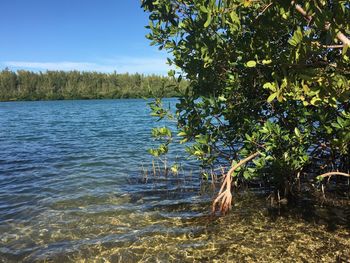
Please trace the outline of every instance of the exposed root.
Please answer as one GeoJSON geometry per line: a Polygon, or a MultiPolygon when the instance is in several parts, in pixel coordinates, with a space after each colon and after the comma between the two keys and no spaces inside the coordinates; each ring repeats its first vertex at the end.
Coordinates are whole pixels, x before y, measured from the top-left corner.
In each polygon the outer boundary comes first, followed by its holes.
{"type": "Polygon", "coordinates": [[[321,179],[333,176],[334,175],[339,175],[347,177],[350,177],[350,174],[345,173],[341,172],[330,172],[322,174],[316,177],[320,179],[321,179]]]}
{"type": "Polygon", "coordinates": [[[232,201],[231,185],[232,181],[232,175],[237,168],[243,165],[249,161],[261,154],[257,152],[242,160],[232,167],[230,169],[225,176],[221,187],[219,192],[212,205],[212,212],[214,215],[218,207],[218,211],[222,214],[225,214],[231,209],[232,201]]]}
{"type": "Polygon", "coordinates": [[[231,187],[231,174],[229,173],[228,172],[225,176],[224,180],[221,187],[217,197],[216,198],[213,202],[212,209],[212,211],[213,215],[216,211],[217,205],[220,201],[221,203],[219,206],[219,211],[224,214],[231,209],[232,198],[231,187]],[[225,190],[223,189],[226,188],[225,190]]]}

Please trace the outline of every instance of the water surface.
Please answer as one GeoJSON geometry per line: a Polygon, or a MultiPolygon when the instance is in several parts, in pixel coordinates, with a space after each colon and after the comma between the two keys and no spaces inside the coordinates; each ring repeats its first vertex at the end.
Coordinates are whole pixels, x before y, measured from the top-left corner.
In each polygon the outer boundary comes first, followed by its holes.
{"type": "MultiPolygon", "coordinates": [[[[277,216],[268,209],[264,199],[252,194],[247,194],[236,199],[234,210],[229,216],[213,219],[208,216],[211,197],[211,184],[201,184],[194,165],[186,162],[182,175],[154,176],[150,167],[151,159],[145,151],[155,143],[150,138],[150,128],[156,124],[149,116],[149,111],[144,100],[93,100],[85,101],[18,102],[0,103],[0,262],[77,262],[81,261],[114,262],[169,262],[217,261],[246,262],[311,262],[348,260],[350,255],[349,213],[345,211],[338,215],[336,210],[318,207],[305,211],[297,211],[286,216],[277,216]],[[149,170],[145,176],[142,167],[149,170]]],[[[186,154],[178,147],[170,156],[170,160],[179,159],[184,165],[186,154]]],[[[167,100],[172,106],[176,100],[167,100]]]]}

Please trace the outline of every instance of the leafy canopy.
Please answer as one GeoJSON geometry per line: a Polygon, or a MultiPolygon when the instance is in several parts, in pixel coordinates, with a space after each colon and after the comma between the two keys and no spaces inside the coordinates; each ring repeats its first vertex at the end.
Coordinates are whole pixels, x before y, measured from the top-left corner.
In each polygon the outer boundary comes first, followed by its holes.
{"type": "MultiPolygon", "coordinates": [[[[349,171],[350,119],[349,97],[350,93],[348,37],[350,33],[350,7],[348,1],[300,1],[298,5],[295,1],[245,0],[142,0],[142,7],[150,13],[148,27],[151,31],[147,36],[152,44],[168,51],[172,55],[168,62],[177,66],[178,72],[173,71],[169,74],[179,79],[186,78],[190,83],[190,87],[183,93],[177,106],[176,116],[182,142],[194,142],[188,149],[189,153],[208,165],[240,159],[258,151],[259,155],[252,163],[238,173],[248,179],[268,174],[269,180],[280,186],[292,181],[298,173],[311,171],[315,174],[331,170],[349,171]]],[[[161,103],[157,100],[153,106],[157,107],[161,103]]]]}

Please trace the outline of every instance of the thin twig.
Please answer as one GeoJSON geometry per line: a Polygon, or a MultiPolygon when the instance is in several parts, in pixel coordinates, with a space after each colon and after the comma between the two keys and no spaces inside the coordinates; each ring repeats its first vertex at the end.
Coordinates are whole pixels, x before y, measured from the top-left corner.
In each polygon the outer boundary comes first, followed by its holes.
{"type": "Polygon", "coordinates": [[[310,43],[319,47],[326,48],[344,48],[344,45],[325,45],[321,44],[318,42],[312,42],[310,43]]]}
{"type": "Polygon", "coordinates": [[[262,15],[273,3],[272,1],[271,4],[270,2],[267,6],[266,5],[263,9],[255,18],[256,19],[262,15]]]}

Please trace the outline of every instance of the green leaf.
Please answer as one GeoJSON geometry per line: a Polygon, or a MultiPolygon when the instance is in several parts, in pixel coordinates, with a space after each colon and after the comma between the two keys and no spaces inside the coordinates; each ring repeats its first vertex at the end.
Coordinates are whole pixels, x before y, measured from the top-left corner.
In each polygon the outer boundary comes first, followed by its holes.
{"type": "Polygon", "coordinates": [[[310,104],[306,101],[303,101],[303,106],[308,106],[310,104]]]}
{"type": "Polygon", "coordinates": [[[320,182],[324,179],[322,176],[317,176],[316,179],[319,183],[320,182]]]}
{"type": "Polygon", "coordinates": [[[256,63],[257,65],[256,61],[250,60],[252,61],[248,61],[246,64],[246,66],[250,68],[255,67],[256,67],[256,63]]]}
{"type": "Polygon", "coordinates": [[[277,98],[278,102],[282,102],[283,101],[283,97],[282,92],[277,92],[277,98]]]}
{"type": "Polygon", "coordinates": [[[332,124],[331,122],[331,126],[338,129],[341,129],[341,126],[337,123],[333,122],[332,124]]]}
{"type": "Polygon", "coordinates": [[[212,19],[211,12],[208,12],[207,15],[207,19],[204,25],[205,29],[206,28],[210,25],[212,19]]]}
{"type": "Polygon", "coordinates": [[[206,144],[208,143],[208,139],[207,136],[203,135],[197,135],[195,141],[200,144],[206,144]]]}
{"type": "Polygon", "coordinates": [[[199,150],[197,150],[193,152],[193,155],[198,156],[199,156],[203,155],[203,151],[199,150]]]}
{"type": "Polygon", "coordinates": [[[169,70],[168,73],[169,78],[170,77],[174,77],[175,75],[175,70],[169,70]]]}
{"type": "Polygon", "coordinates": [[[344,119],[340,118],[342,117],[337,116],[337,123],[338,123],[340,127],[344,127],[344,121],[345,123],[344,119]]]}
{"type": "Polygon", "coordinates": [[[177,135],[181,137],[183,137],[187,135],[186,132],[182,131],[177,134],[177,135]]]}
{"type": "Polygon", "coordinates": [[[276,88],[275,83],[267,82],[263,85],[264,90],[265,89],[268,89],[274,92],[276,92],[276,88]]]}
{"type": "Polygon", "coordinates": [[[218,101],[220,102],[224,102],[227,101],[227,100],[224,95],[222,95],[218,97],[218,101]]]}
{"type": "Polygon", "coordinates": [[[179,170],[179,165],[177,164],[173,164],[175,165],[171,166],[171,172],[175,174],[178,174],[179,170]]]}
{"type": "Polygon", "coordinates": [[[156,149],[148,149],[148,151],[151,155],[155,157],[159,157],[159,155],[160,155],[158,150],[156,149]]]}
{"type": "Polygon", "coordinates": [[[301,135],[300,130],[296,127],[295,127],[294,131],[297,137],[301,137],[301,135]]]}
{"type": "Polygon", "coordinates": [[[245,136],[248,141],[251,141],[252,139],[252,137],[247,133],[246,132],[245,136]]]}
{"type": "Polygon", "coordinates": [[[298,27],[296,31],[295,31],[293,35],[288,41],[289,44],[293,46],[297,46],[302,40],[303,39],[303,35],[302,31],[300,27],[298,27]]]}
{"type": "Polygon", "coordinates": [[[234,11],[233,10],[230,14],[230,17],[233,23],[236,24],[240,23],[239,17],[238,16],[236,12],[234,11]]]}
{"type": "Polygon", "coordinates": [[[321,99],[317,97],[313,97],[310,102],[311,105],[315,105],[315,106],[321,102],[321,99]]]}
{"type": "Polygon", "coordinates": [[[262,60],[262,64],[267,65],[272,63],[272,60],[262,60]]]}
{"type": "Polygon", "coordinates": [[[269,103],[273,101],[277,96],[277,92],[276,92],[274,93],[273,93],[268,97],[267,102],[269,102],[269,103]]]}
{"type": "Polygon", "coordinates": [[[247,180],[249,180],[251,178],[251,174],[247,169],[245,172],[244,170],[243,177],[247,180]]]}
{"type": "Polygon", "coordinates": [[[347,52],[349,46],[350,45],[344,44],[342,51],[342,55],[345,56],[347,52]]]}
{"type": "Polygon", "coordinates": [[[208,13],[208,9],[204,6],[200,6],[200,10],[204,13],[208,13]]]}
{"type": "Polygon", "coordinates": [[[186,138],[183,139],[178,142],[181,144],[188,142],[187,141],[189,140],[186,138]]]}
{"type": "Polygon", "coordinates": [[[244,0],[244,7],[249,7],[251,4],[252,0],[244,0]]]}

